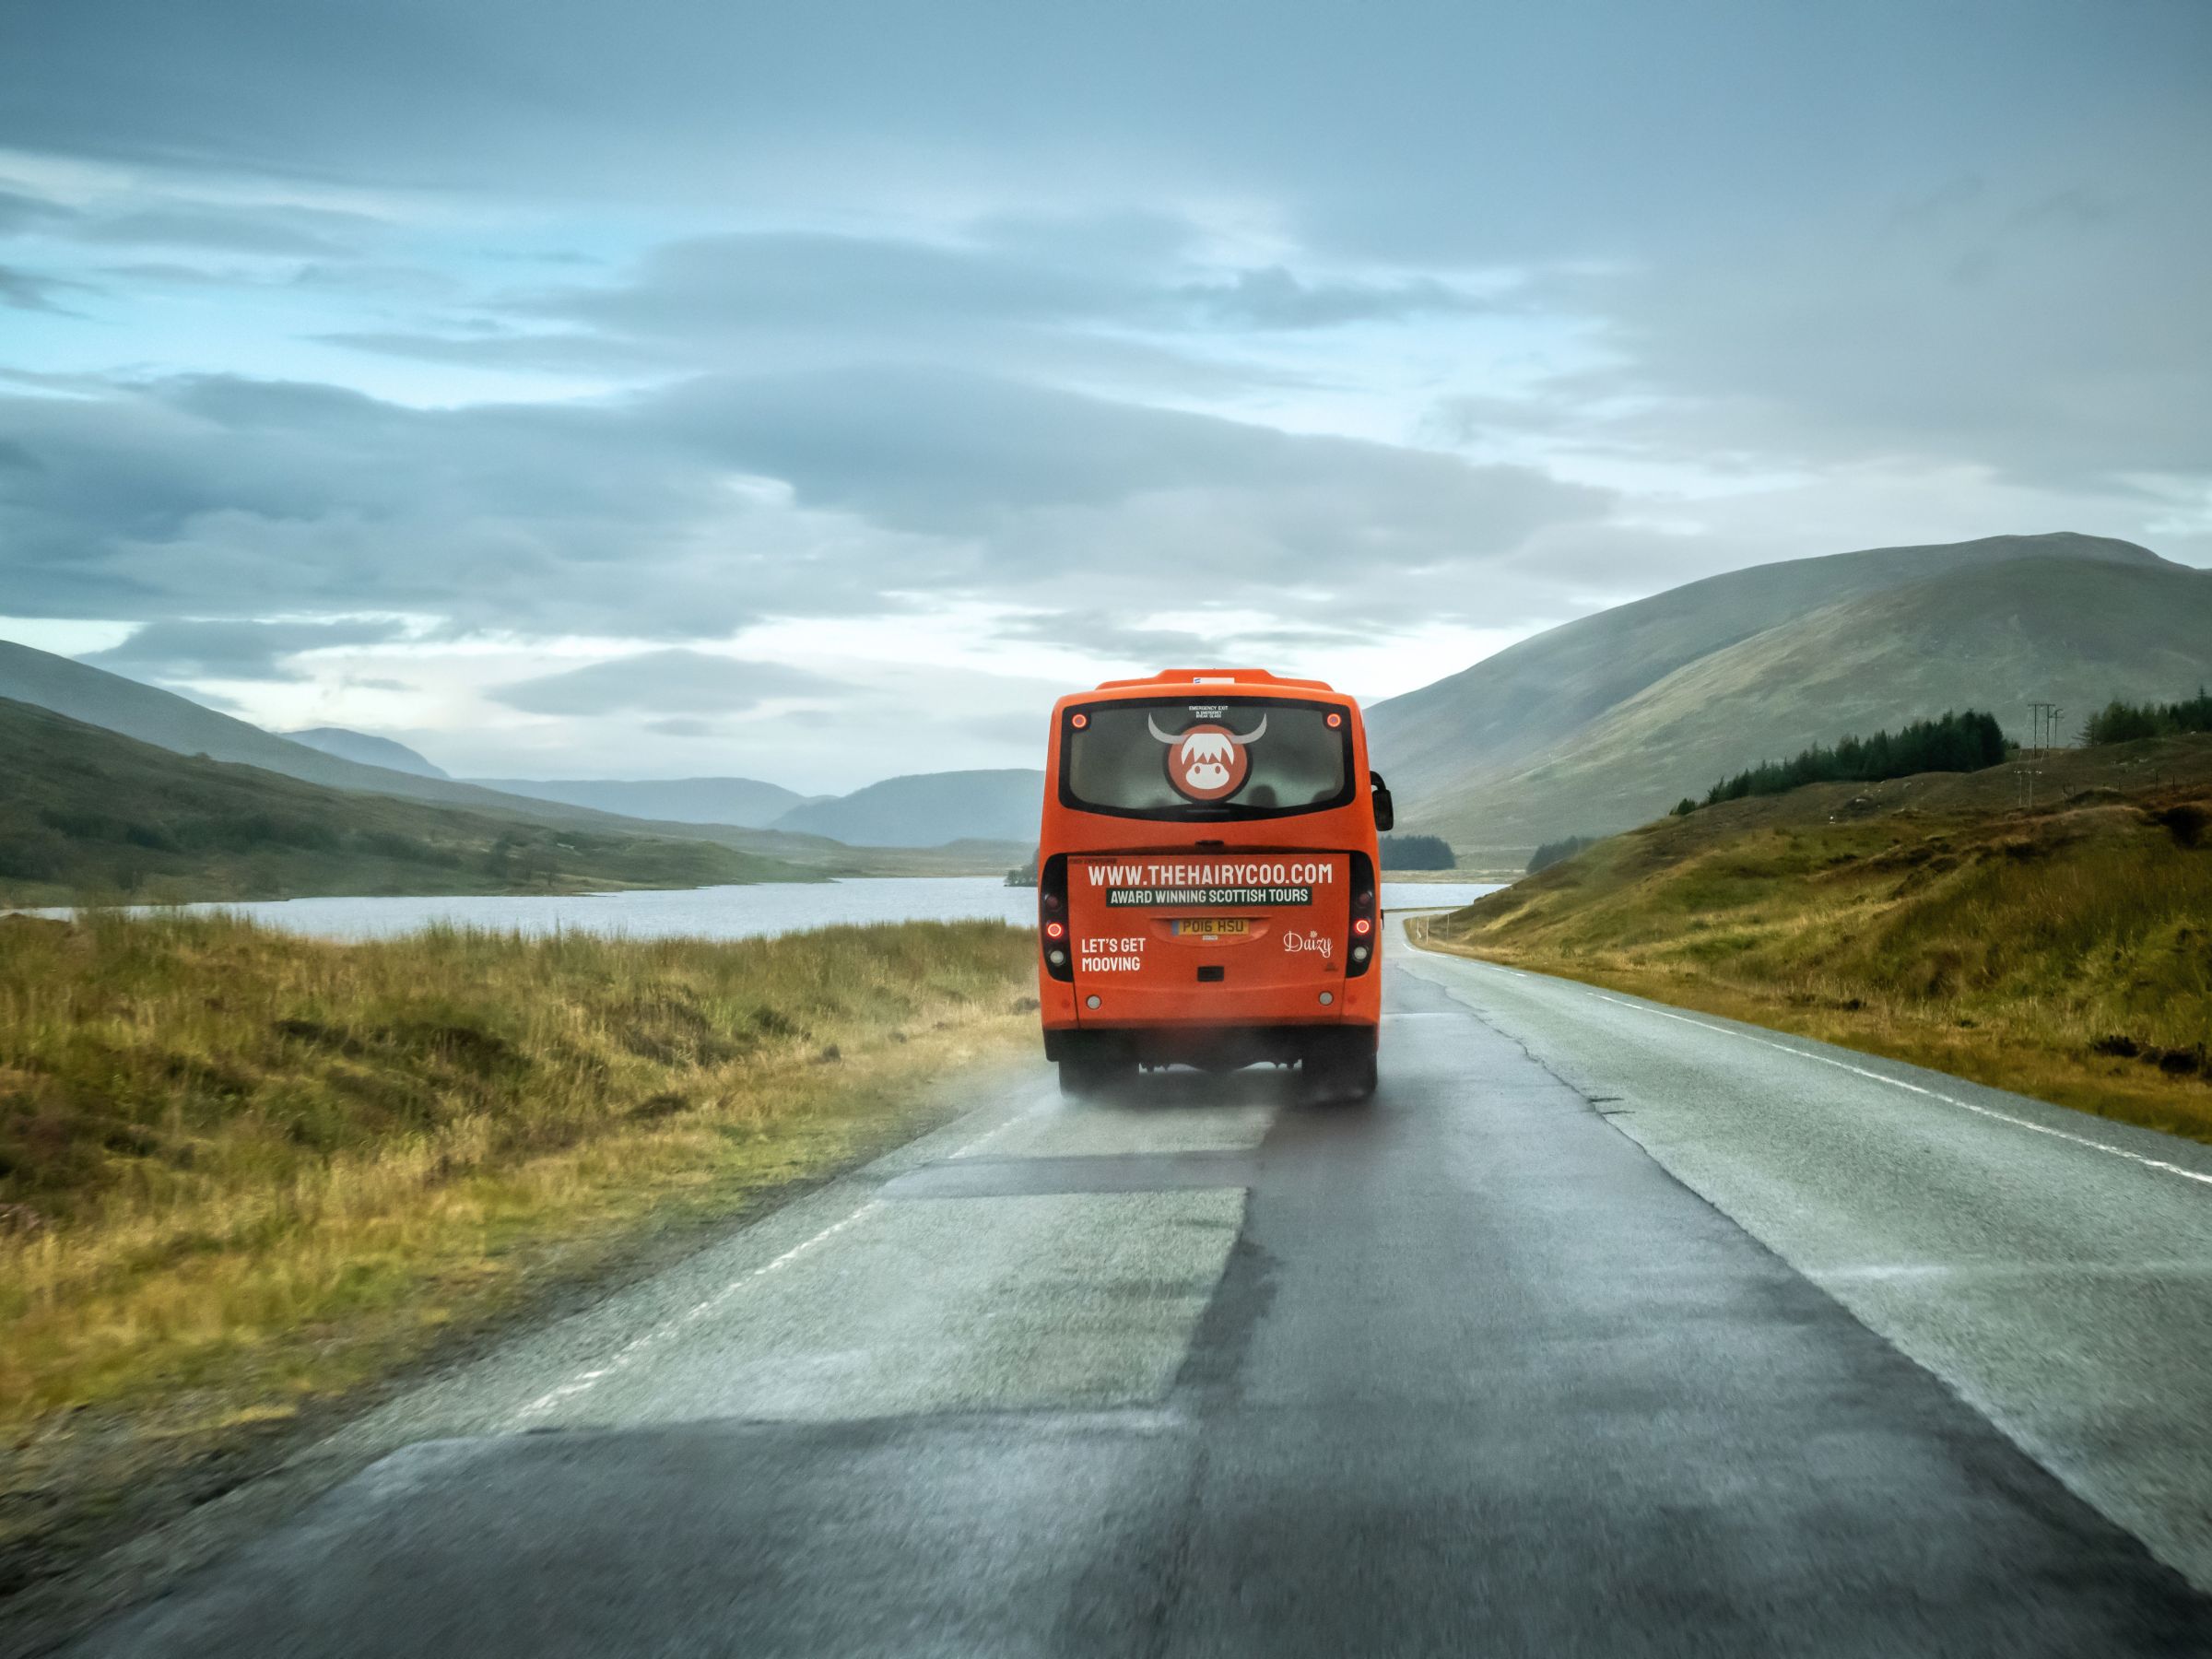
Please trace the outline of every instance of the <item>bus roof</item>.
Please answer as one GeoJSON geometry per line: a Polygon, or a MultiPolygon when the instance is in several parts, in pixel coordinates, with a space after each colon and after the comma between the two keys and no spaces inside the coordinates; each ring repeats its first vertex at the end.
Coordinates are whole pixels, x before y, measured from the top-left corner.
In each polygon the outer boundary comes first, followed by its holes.
{"type": "Polygon", "coordinates": [[[1112,679],[1101,682],[1096,689],[1104,690],[1158,686],[1178,687],[1197,684],[1259,684],[1296,687],[1331,692],[1335,688],[1324,680],[1279,677],[1265,670],[1248,667],[1167,668],[1141,677],[1112,679]]]}

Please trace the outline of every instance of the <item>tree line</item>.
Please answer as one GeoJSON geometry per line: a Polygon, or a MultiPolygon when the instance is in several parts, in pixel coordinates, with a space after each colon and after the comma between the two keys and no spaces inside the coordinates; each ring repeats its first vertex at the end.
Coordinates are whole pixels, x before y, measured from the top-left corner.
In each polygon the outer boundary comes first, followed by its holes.
{"type": "Polygon", "coordinates": [[[2188,733],[2212,732],[2212,693],[2201,686],[2194,698],[2169,703],[2131,703],[2116,699],[2088,719],[2082,733],[2085,745],[2100,745],[2188,733]]]}
{"type": "Polygon", "coordinates": [[[1382,867],[1386,870],[1448,870],[1456,867],[1455,852],[1443,838],[1428,834],[1404,833],[1382,835],[1379,841],[1382,867]]]}
{"type": "Polygon", "coordinates": [[[1532,875],[1567,859],[1583,848],[1592,845],[1600,838],[1592,836],[1570,835],[1559,839],[1540,844],[1532,854],[1526,867],[1526,873],[1532,875]]]}
{"type": "MultiPolygon", "coordinates": [[[[1993,714],[1970,710],[1947,712],[1936,720],[1914,720],[1894,733],[1883,730],[1867,738],[1848,735],[1832,747],[1815,745],[1785,761],[1767,761],[1712,785],[1703,806],[1755,795],[1777,794],[1809,783],[1830,782],[1873,782],[1929,771],[1974,771],[2001,763],[2007,757],[2007,741],[1993,714]]],[[[1678,816],[1693,809],[1697,804],[1686,797],[1674,810],[1678,816]]]]}

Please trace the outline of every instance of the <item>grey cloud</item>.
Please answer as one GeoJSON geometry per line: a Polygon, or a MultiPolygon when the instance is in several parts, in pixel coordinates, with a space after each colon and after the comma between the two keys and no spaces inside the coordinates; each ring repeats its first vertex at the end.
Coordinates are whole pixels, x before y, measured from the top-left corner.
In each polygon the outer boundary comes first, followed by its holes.
{"type": "Polygon", "coordinates": [[[1105,609],[1065,610],[1004,618],[994,629],[1003,638],[1038,641],[1121,660],[1133,666],[1158,667],[1220,662],[1227,653],[1264,653],[1274,651],[1337,646],[1365,638],[1363,628],[1353,626],[1227,625],[1213,618],[1199,616],[1193,629],[1182,629],[1131,625],[1105,609]]]}
{"type": "Polygon", "coordinates": [[[1154,209],[1128,207],[1103,211],[1065,212],[1003,210],[985,214],[970,222],[966,232],[975,244],[1024,257],[1072,263],[1088,269],[1117,269],[1150,273],[1188,261],[1197,253],[1202,239],[1198,226],[1182,214],[1154,209]]]}
{"type": "Polygon", "coordinates": [[[330,256],[346,254],[361,234],[377,227],[377,221],[365,216],[288,206],[238,207],[180,202],[99,217],[82,217],[71,227],[74,237],[89,242],[204,249],[239,253],[286,256],[330,256]]]}
{"type": "Polygon", "coordinates": [[[1503,308],[1430,277],[1398,283],[1316,283],[1303,280],[1280,266],[1240,272],[1226,280],[1183,286],[1177,293],[1201,317],[1232,326],[1296,330],[1325,328],[1350,323],[1404,319],[1426,314],[1478,312],[1503,308]]]}
{"type": "Polygon", "coordinates": [[[982,219],[958,241],[797,233],[744,233],[685,239],[653,248],[621,278],[507,298],[501,319],[477,328],[357,330],[320,335],[325,342],[370,353],[478,368],[635,376],[724,366],[788,372],[897,359],[1165,386],[1213,387],[1285,382],[1285,371],[1223,355],[1218,336],[1322,330],[1351,324],[1500,309],[1498,300],[1472,295],[1433,277],[1354,282],[1303,276],[1281,265],[1222,270],[1186,257],[1197,236],[1191,224],[1156,214],[1079,219],[982,219]]]}
{"type": "Polygon", "coordinates": [[[1368,630],[1353,622],[1330,626],[1313,625],[1296,626],[1277,625],[1265,626],[1234,636],[1242,643],[1266,648],[1292,649],[1337,647],[1353,641],[1363,641],[1369,638],[1368,630]]]}
{"type": "Polygon", "coordinates": [[[154,618],[261,609],[327,614],[377,610],[444,618],[454,629],[618,634],[672,641],[725,637],[755,616],[879,614],[912,606],[916,594],[1010,598],[1049,608],[1109,607],[1124,618],[1181,606],[1244,605],[1322,618],[1354,593],[1370,616],[1428,615],[1474,601],[1477,574],[1540,528],[1601,517],[1610,499],[1524,467],[1474,466],[1445,454],[1280,430],[972,375],[889,370],[753,379],[712,377],[641,396],[588,405],[413,409],[327,387],[201,377],[65,397],[0,397],[0,442],[14,442],[31,465],[0,473],[0,574],[19,614],[154,618]],[[1380,570],[1429,581],[1376,584],[1380,570]]]}
{"type": "Polygon", "coordinates": [[[1485,394],[1457,394],[1436,401],[1421,417],[1421,430],[1436,441],[1468,445],[1498,434],[1589,435],[1603,423],[1580,413],[1567,398],[1536,396],[1507,397],[1485,394]]]}
{"type": "MultiPolygon", "coordinates": [[[[596,664],[503,686],[488,693],[496,700],[529,713],[590,715],[643,712],[674,718],[683,728],[673,735],[692,735],[707,728],[691,717],[742,712],[775,699],[818,697],[843,691],[836,682],[779,664],[754,662],[683,649],[671,649],[596,664]]],[[[672,731],[665,717],[653,730],[672,731]]]]}
{"type": "Polygon", "coordinates": [[[1235,0],[1198,9],[1144,0],[1096,13],[971,0],[908,10],[844,0],[767,10],[684,0],[547,11],[527,0],[390,0],[371,11],[211,0],[183,15],[160,0],[78,0],[19,10],[0,74],[0,140],[21,148],[374,181],[697,201],[820,203],[833,181],[863,199],[912,201],[947,177],[1003,200],[1210,198],[1289,205],[1311,232],[1373,251],[1585,252],[1618,236],[1669,238],[1761,216],[1779,201],[1839,199],[1918,157],[2077,151],[2104,135],[2117,102],[2147,128],[2168,111],[2198,108],[2212,23],[2196,5],[2126,7],[2027,0],[2006,10],[1999,51],[1983,10],[1877,4],[1787,12],[1724,2],[1653,9],[1580,0],[1542,7],[1423,6],[1404,17],[1337,1],[1235,0]]]}
{"type": "Polygon", "coordinates": [[[444,299],[457,294],[463,286],[457,279],[443,273],[416,265],[351,260],[335,261],[314,260],[301,265],[281,279],[296,289],[324,290],[379,295],[408,299],[444,299]]]}
{"type": "Polygon", "coordinates": [[[33,194],[0,188],[0,235],[53,228],[65,224],[76,217],[75,211],[62,204],[33,194]]]}
{"type": "Polygon", "coordinates": [[[1062,610],[1002,619],[994,629],[1002,638],[1059,644],[1088,653],[1160,665],[1196,661],[1215,653],[1220,639],[1193,631],[1133,625],[1100,608],[1062,610]]]}
{"type": "Polygon", "coordinates": [[[405,631],[398,623],[384,620],[347,618],[330,621],[268,622],[231,619],[180,619],[153,622],[136,629],[121,645],[82,658],[87,662],[137,676],[173,680],[297,680],[307,677],[288,661],[308,651],[387,642],[405,631]]]}
{"type": "Polygon", "coordinates": [[[979,322],[992,325],[1090,319],[1122,312],[1129,302],[1126,284],[1085,270],[968,248],[845,236],[751,233],[692,239],[664,245],[648,255],[631,280],[617,287],[570,290],[542,301],[543,310],[571,318],[647,335],[799,326],[889,328],[979,322]]]}
{"type": "MultiPolygon", "coordinates": [[[[535,300],[535,309],[641,336],[815,328],[875,335],[964,325],[989,329],[1106,324],[1174,330],[1209,324],[1276,330],[1325,327],[1358,321],[1488,308],[1486,303],[1432,277],[1393,283],[1315,282],[1277,265],[1184,280],[1163,280],[1161,270],[1190,269],[1190,261],[1162,260],[1171,240],[1157,216],[1148,216],[1129,241],[1155,253],[1150,264],[1098,253],[1098,241],[1129,232],[1079,223],[1067,226],[1067,245],[1045,243],[1046,226],[1033,222],[1013,236],[1003,224],[987,226],[982,240],[951,244],[850,236],[751,234],[695,238],[654,249],[628,281],[613,287],[574,289],[535,300]]],[[[1185,248],[1194,238],[1187,226],[1179,240],[1185,248]]]]}
{"type": "Polygon", "coordinates": [[[65,315],[76,314],[57,301],[55,295],[96,291],[85,283],[41,275],[12,266],[0,265],[0,305],[10,309],[65,315]]]}
{"type": "Polygon", "coordinates": [[[1983,466],[2012,481],[2102,488],[2129,473],[2205,477],[2212,464],[2212,309],[2201,304],[2202,272],[2212,267],[2212,176],[2123,206],[1986,191],[1962,196],[1943,217],[1886,230],[1872,222],[1843,225],[1790,246],[1750,248],[1699,271],[1648,271],[1619,278],[1609,297],[1610,336],[1625,362],[1557,389],[1572,402],[1640,397],[1647,406],[1598,423],[1603,436],[1673,458],[1736,453],[1777,465],[1898,461],[1983,466]]]}
{"type": "Polygon", "coordinates": [[[105,267],[100,275],[112,281],[144,285],[207,288],[246,285],[260,279],[244,272],[214,269],[171,261],[148,261],[105,267]]]}
{"type": "MultiPolygon", "coordinates": [[[[101,268],[100,276],[119,286],[136,285],[139,288],[174,287],[211,289],[312,290],[397,300],[440,300],[453,297],[461,285],[442,274],[413,266],[350,261],[314,261],[289,270],[258,266],[194,265],[176,260],[137,261],[101,268]]],[[[320,337],[337,344],[349,344],[354,335],[332,335],[320,337]]]]}
{"type": "Polygon", "coordinates": [[[1343,438],[1293,434],[1214,417],[1153,408],[992,378],[935,371],[864,371],[783,379],[699,382],[672,392],[660,406],[669,427],[748,467],[788,481],[804,500],[862,512],[890,528],[948,535],[987,535],[1019,512],[1107,509],[1148,498],[1237,500],[1286,531],[1299,511],[1329,495],[1354,500],[1363,522],[1357,546],[1339,550],[1369,561],[1404,551],[1415,561],[1516,541],[1539,524],[1601,512],[1603,492],[1555,481],[1529,468],[1471,466],[1447,455],[1343,438]]]}
{"type": "Polygon", "coordinates": [[[649,371],[666,371],[681,360],[667,350],[599,334],[565,332],[480,333],[460,335],[386,331],[347,331],[314,335],[320,342],[366,353],[471,368],[537,372],[628,375],[649,371]]]}
{"type": "Polygon", "coordinates": [[[459,411],[412,410],[332,388],[211,377],[105,389],[98,395],[0,398],[0,436],[30,456],[36,469],[0,474],[0,566],[12,604],[33,614],[150,618],[257,609],[330,613],[378,609],[445,617],[465,627],[517,627],[528,631],[596,631],[611,618],[643,636],[688,638],[724,633],[752,612],[744,592],[751,570],[803,565],[784,538],[763,535],[755,552],[732,552],[704,536],[733,532],[738,520],[721,478],[616,411],[488,407],[459,411]]]}

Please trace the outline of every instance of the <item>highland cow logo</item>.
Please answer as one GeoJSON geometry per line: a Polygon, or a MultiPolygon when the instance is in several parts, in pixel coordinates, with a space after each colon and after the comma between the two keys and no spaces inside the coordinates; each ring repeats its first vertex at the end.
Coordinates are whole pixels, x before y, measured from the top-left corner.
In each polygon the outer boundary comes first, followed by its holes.
{"type": "Polygon", "coordinates": [[[1249,773],[1249,759],[1246,747],[1265,734],[1267,723],[1265,715],[1250,734],[1239,735],[1218,724],[1200,724],[1180,734],[1166,733],[1148,714],[1147,724],[1152,735],[1167,747],[1166,770],[1169,782],[1180,794],[1194,801],[1207,802],[1224,799],[1241,788],[1249,773]]]}

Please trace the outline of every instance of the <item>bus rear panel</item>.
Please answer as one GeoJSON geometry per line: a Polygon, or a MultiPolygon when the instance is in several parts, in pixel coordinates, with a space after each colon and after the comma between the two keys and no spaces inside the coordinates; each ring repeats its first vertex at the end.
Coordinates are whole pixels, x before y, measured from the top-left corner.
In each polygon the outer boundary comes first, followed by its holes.
{"type": "Polygon", "coordinates": [[[1184,1064],[1222,1069],[1260,1062],[1298,1063],[1336,1093],[1362,1095],[1373,1087],[1381,932],[1376,862],[1377,816],[1388,804],[1370,772],[1357,704],[1318,681],[1281,680],[1257,670],[1183,670],[1063,699],[1055,708],[1040,853],[1040,983],[1046,1051],[1073,1093],[1083,1093],[1142,1065],[1184,1064]]]}

